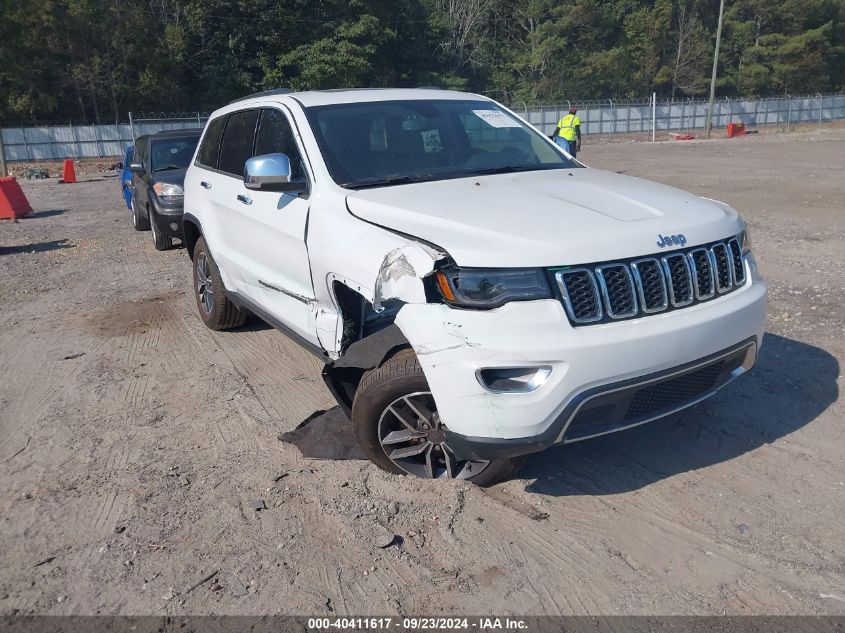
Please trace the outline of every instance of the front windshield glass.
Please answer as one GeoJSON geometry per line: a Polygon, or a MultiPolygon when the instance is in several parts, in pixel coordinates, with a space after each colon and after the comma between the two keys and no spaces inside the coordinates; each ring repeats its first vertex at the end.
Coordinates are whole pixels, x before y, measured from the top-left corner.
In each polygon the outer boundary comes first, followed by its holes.
{"type": "Polygon", "coordinates": [[[430,181],[484,174],[553,169],[568,169],[578,166],[538,133],[491,102],[463,100],[418,100],[343,104],[308,107],[306,113],[332,177],[341,186],[354,189],[375,186],[430,181]]]}
{"type": "Polygon", "coordinates": [[[175,169],[182,169],[187,168],[198,143],[199,137],[189,137],[187,138],[178,138],[154,141],[151,147],[151,168],[153,172],[175,169]]]}

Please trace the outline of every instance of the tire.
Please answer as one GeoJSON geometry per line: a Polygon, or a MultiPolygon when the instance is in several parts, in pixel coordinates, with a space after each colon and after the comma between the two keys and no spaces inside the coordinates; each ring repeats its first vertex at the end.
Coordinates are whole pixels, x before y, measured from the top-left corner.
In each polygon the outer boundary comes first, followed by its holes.
{"type": "Polygon", "coordinates": [[[524,457],[498,459],[487,462],[462,460],[450,450],[443,434],[435,404],[419,362],[412,349],[403,349],[378,367],[365,373],[359,385],[353,402],[352,419],[358,441],[362,449],[371,461],[384,470],[396,474],[408,474],[428,478],[461,478],[482,486],[490,485],[513,476],[524,461],[524,457]]]}
{"type": "Polygon", "coordinates": [[[161,234],[155,220],[154,213],[153,211],[149,211],[150,217],[150,224],[155,247],[157,251],[165,251],[173,248],[173,243],[172,238],[161,234]]]}
{"type": "Polygon", "coordinates": [[[198,309],[201,319],[208,328],[219,331],[242,326],[249,314],[245,311],[240,310],[229,300],[217,267],[201,236],[195,244],[193,259],[193,286],[198,309]]]}
{"type": "Polygon", "coordinates": [[[137,211],[135,202],[133,197],[131,201],[131,207],[132,213],[133,225],[136,231],[145,231],[150,230],[150,225],[149,218],[143,216],[137,211]]]}

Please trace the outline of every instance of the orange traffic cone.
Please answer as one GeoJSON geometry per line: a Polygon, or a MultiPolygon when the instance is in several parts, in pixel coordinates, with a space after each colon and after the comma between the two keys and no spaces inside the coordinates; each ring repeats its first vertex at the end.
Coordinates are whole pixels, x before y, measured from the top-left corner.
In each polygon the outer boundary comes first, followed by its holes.
{"type": "Polygon", "coordinates": [[[11,219],[15,221],[20,217],[23,217],[32,211],[32,208],[16,179],[12,177],[0,178],[0,218],[5,219],[11,219]]]}
{"type": "Polygon", "coordinates": [[[63,178],[62,182],[67,183],[77,183],[74,165],[72,160],[68,159],[64,161],[63,172],[63,178]]]}

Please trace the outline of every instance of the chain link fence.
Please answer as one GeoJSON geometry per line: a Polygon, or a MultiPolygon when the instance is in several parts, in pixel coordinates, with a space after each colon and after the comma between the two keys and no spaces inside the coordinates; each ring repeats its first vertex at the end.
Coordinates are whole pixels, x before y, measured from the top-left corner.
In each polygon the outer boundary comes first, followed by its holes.
{"type": "MultiPolygon", "coordinates": [[[[116,125],[60,125],[29,127],[9,127],[1,130],[7,161],[34,161],[70,158],[96,158],[122,156],[124,149],[139,136],[171,129],[203,127],[209,114],[200,112],[177,113],[129,113],[129,123],[116,125]]],[[[623,101],[584,101],[551,105],[511,104],[513,109],[546,134],[551,134],[560,118],[566,114],[570,105],[577,105],[582,132],[587,135],[638,135],[665,132],[686,133],[704,129],[708,106],[707,100],[668,101],[640,99],[623,101]]],[[[749,130],[772,125],[787,130],[798,124],[818,124],[845,119],[845,94],[812,95],[753,99],[748,98],[720,99],[713,106],[713,128],[724,128],[729,123],[744,123],[749,130]]]]}

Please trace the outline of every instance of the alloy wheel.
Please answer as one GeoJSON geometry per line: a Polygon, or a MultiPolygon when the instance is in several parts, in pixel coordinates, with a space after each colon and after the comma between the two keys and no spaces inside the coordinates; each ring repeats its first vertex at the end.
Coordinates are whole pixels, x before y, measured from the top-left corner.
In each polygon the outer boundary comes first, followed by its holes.
{"type": "Polygon", "coordinates": [[[196,289],[198,298],[203,309],[206,314],[211,314],[214,306],[214,295],[211,274],[211,266],[206,253],[202,252],[198,254],[196,262],[196,289]]]}
{"type": "Polygon", "coordinates": [[[431,392],[416,392],[399,397],[384,409],[379,419],[378,434],[382,449],[387,457],[404,472],[424,478],[444,478],[467,479],[478,475],[489,465],[489,461],[468,460],[460,459],[449,446],[431,392]]]}

